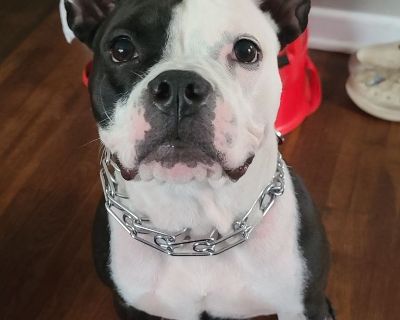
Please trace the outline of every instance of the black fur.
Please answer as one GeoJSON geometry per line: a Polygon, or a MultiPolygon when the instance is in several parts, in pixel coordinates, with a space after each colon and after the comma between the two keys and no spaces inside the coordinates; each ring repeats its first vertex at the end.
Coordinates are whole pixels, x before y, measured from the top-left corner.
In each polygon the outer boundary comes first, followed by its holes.
{"type": "Polygon", "coordinates": [[[327,300],[324,293],[326,287],[329,268],[329,246],[320,216],[316,210],[312,200],[303,182],[298,176],[291,172],[292,179],[297,199],[300,218],[300,224],[299,245],[305,260],[309,274],[304,294],[304,303],[306,310],[307,319],[312,320],[318,320],[327,319],[330,315],[334,320],[330,305],[327,300]]]}
{"type": "Polygon", "coordinates": [[[111,11],[111,5],[107,16],[105,9],[99,10],[99,3],[115,3],[110,0],[74,0],[74,6],[66,1],[66,7],[69,26],[74,31],[78,38],[91,47],[94,53],[94,67],[90,77],[90,91],[94,115],[100,126],[106,127],[113,115],[116,102],[127,95],[142,78],[145,73],[160,60],[167,41],[167,33],[172,15],[172,8],[182,0],[120,0],[111,11]],[[119,64],[112,61],[110,50],[113,40],[120,36],[125,36],[131,39],[139,53],[139,59],[119,64]],[[98,9],[92,8],[91,4],[96,5],[98,9]],[[93,12],[102,12],[95,16],[93,12]]]}
{"type": "Polygon", "coordinates": [[[100,201],[97,208],[95,218],[93,223],[92,236],[92,244],[94,265],[97,273],[102,282],[112,289],[116,288],[115,287],[110,275],[109,265],[110,251],[110,232],[108,218],[108,214],[105,207],[105,201],[104,196],[100,201]]]}

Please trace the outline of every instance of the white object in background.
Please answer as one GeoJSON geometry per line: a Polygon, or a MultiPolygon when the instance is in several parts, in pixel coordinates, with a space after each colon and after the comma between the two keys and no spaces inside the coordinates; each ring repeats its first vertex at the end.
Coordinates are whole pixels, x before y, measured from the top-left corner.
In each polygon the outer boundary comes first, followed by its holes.
{"type": "Polygon", "coordinates": [[[361,63],[366,64],[392,69],[400,69],[400,33],[399,35],[399,41],[393,43],[373,46],[361,49],[356,54],[357,58],[361,63]]]}
{"type": "Polygon", "coordinates": [[[61,20],[63,32],[66,39],[69,43],[71,43],[75,37],[74,33],[72,31],[69,27],[67,21],[67,15],[66,10],[64,4],[64,0],[60,0],[59,7],[61,20]]]}
{"type": "Polygon", "coordinates": [[[374,116],[385,120],[394,121],[400,121],[400,40],[399,42],[376,46],[368,47],[360,50],[350,58],[350,76],[346,85],[346,89],[351,99],[364,111],[374,116]]]}
{"type": "Polygon", "coordinates": [[[377,14],[364,13],[314,6],[311,11],[309,29],[310,27],[310,48],[331,51],[353,53],[360,48],[379,43],[388,43],[400,40],[400,17],[377,14]]]}

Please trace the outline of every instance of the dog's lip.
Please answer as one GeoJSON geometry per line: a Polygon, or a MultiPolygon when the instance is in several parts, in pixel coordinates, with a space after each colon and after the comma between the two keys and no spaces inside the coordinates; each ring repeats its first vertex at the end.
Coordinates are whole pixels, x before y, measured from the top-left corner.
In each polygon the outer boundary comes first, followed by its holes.
{"type": "Polygon", "coordinates": [[[179,139],[174,139],[162,143],[141,156],[138,161],[138,166],[143,163],[146,164],[153,162],[157,162],[161,163],[169,168],[180,162],[188,164],[189,167],[195,167],[197,163],[202,163],[208,165],[212,165],[213,163],[220,162],[217,153],[212,150],[212,148],[206,148],[208,147],[186,142],[179,139]]]}
{"type": "Polygon", "coordinates": [[[250,157],[249,157],[243,165],[237,168],[232,170],[228,169],[224,169],[225,172],[230,179],[236,182],[237,181],[245,175],[248,169],[252,163],[254,159],[254,155],[250,157]]]}
{"type": "Polygon", "coordinates": [[[121,174],[121,175],[126,181],[130,181],[135,179],[139,172],[140,171],[136,168],[130,169],[126,168],[123,166],[117,156],[116,158],[116,163],[120,170],[121,174]]]}
{"type": "MultiPolygon", "coordinates": [[[[205,152],[200,149],[188,145],[180,141],[175,141],[171,142],[168,142],[161,145],[156,149],[169,148],[179,150],[193,150],[208,157],[211,163],[219,163],[225,173],[232,181],[236,182],[244,176],[252,163],[254,159],[254,155],[250,156],[242,165],[236,168],[228,168],[223,165],[223,160],[218,156],[218,160],[215,160],[205,152]]],[[[120,169],[122,177],[127,181],[131,181],[135,179],[139,173],[139,165],[131,169],[124,167],[116,156],[116,164],[120,169]]],[[[146,155],[139,163],[146,162],[146,158],[150,155],[146,155]]]]}

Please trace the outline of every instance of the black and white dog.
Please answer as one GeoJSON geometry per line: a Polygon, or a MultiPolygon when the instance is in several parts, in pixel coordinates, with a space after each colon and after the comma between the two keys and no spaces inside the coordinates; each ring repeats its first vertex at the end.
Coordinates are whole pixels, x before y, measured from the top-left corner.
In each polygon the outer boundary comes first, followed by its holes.
{"type": "Polygon", "coordinates": [[[277,59],[280,49],[298,37],[306,29],[310,5],[309,0],[65,0],[63,9],[70,31],[94,51],[94,65],[90,80],[90,93],[101,140],[110,156],[104,163],[114,165],[115,172],[113,176],[107,171],[105,175],[114,188],[106,202],[102,201],[97,214],[94,231],[94,249],[96,266],[102,279],[115,291],[120,317],[127,319],[154,319],[163,318],[183,320],[212,319],[241,319],[277,313],[280,320],[325,320],[335,318],[324,292],[327,279],[329,250],[323,226],[303,185],[280,159],[274,125],[280,101],[282,87],[277,59]],[[145,217],[157,231],[140,229],[143,221],[134,214],[145,217]],[[110,204],[118,209],[113,215],[126,212],[120,221],[110,213],[110,204]],[[139,239],[155,233],[153,244],[139,239]],[[176,245],[180,230],[184,230],[183,244],[176,245]],[[273,188],[263,189],[273,181],[272,186],[281,188],[275,194],[270,192],[273,188]],[[191,253],[172,256],[188,247],[191,253]],[[243,217],[250,207],[251,215],[243,217]],[[260,206],[252,207],[255,199],[260,206]]]}

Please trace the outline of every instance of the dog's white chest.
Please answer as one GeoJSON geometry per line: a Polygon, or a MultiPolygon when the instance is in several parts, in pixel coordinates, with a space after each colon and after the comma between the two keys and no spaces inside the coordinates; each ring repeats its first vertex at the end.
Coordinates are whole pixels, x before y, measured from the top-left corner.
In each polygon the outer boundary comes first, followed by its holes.
{"type": "Polygon", "coordinates": [[[130,305],[151,314],[171,319],[186,320],[197,320],[202,312],[206,311],[216,317],[240,319],[253,316],[273,314],[281,310],[290,308],[297,312],[302,313],[302,297],[304,274],[304,265],[297,246],[297,220],[289,215],[276,218],[273,212],[252,235],[251,240],[232,250],[216,257],[171,257],[156,251],[132,239],[115,222],[111,220],[111,251],[110,262],[112,277],[123,299],[130,305]]]}

